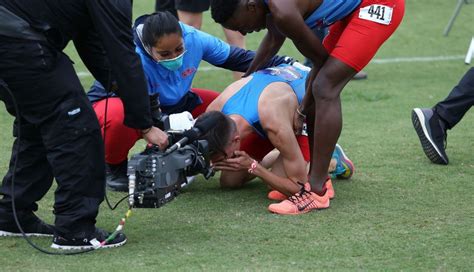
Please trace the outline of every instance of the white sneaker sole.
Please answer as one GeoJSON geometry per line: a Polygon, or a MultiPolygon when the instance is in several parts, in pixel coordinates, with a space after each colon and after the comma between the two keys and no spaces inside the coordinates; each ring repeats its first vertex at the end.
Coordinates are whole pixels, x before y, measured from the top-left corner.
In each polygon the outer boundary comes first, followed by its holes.
{"type": "MultiPolygon", "coordinates": [[[[0,237],[21,237],[23,236],[22,233],[16,233],[5,231],[1,231],[0,229],[0,237]]],[[[26,236],[31,237],[51,237],[54,235],[52,234],[33,233],[25,233],[26,236]]]]}
{"type": "Polygon", "coordinates": [[[423,149],[426,155],[433,163],[442,164],[448,164],[448,161],[444,157],[433,140],[426,126],[426,122],[424,114],[420,108],[414,108],[412,116],[412,122],[419,138],[423,149]]]}
{"type": "MultiPolygon", "coordinates": [[[[85,250],[94,249],[94,247],[93,245],[73,246],[59,245],[54,243],[51,246],[51,248],[61,250],[85,250]]],[[[113,244],[109,244],[102,246],[96,249],[102,249],[119,247],[123,245],[127,242],[127,239],[125,239],[125,240],[119,243],[113,244]]]]}

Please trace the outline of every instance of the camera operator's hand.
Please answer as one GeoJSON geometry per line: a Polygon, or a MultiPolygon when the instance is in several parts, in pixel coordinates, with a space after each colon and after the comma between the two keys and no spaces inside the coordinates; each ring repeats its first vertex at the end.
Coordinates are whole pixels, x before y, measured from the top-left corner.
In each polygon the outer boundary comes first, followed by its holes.
{"type": "Polygon", "coordinates": [[[152,127],[148,129],[142,130],[142,135],[143,139],[147,141],[149,143],[154,144],[158,146],[160,150],[164,150],[168,147],[169,143],[168,138],[168,134],[156,127],[152,126],[152,127]]]}

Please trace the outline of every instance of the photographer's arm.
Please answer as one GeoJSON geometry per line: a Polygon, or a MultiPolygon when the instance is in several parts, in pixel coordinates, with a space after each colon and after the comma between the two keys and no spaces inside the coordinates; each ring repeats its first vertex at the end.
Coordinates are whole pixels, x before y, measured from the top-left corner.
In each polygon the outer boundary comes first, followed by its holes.
{"type": "MultiPolygon", "coordinates": [[[[101,63],[108,63],[111,74],[111,78],[117,80],[119,89],[118,94],[124,105],[125,116],[124,120],[124,124],[130,127],[140,129],[146,129],[152,126],[146,83],[141,62],[134,49],[133,39],[131,27],[132,11],[131,2],[126,0],[118,1],[105,0],[101,1],[86,0],[87,9],[93,22],[93,28],[89,31],[96,31],[98,39],[103,47],[107,61],[101,61],[101,63]]],[[[90,59],[83,59],[85,63],[95,61],[90,59]]],[[[104,77],[101,76],[97,79],[104,81],[104,77]]]]}

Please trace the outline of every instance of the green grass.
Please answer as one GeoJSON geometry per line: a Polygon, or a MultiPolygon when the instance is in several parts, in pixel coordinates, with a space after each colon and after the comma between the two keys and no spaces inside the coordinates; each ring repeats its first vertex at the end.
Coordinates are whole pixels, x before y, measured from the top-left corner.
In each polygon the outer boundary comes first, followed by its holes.
{"type": "MultiPolygon", "coordinates": [[[[377,270],[434,271],[471,271],[474,266],[474,181],[474,128],[474,112],[469,112],[453,131],[449,132],[447,151],[451,161],[448,167],[431,164],[423,153],[411,123],[410,112],[413,107],[429,107],[445,97],[469,67],[461,60],[447,61],[382,64],[371,64],[365,69],[369,74],[369,80],[349,83],[343,94],[344,127],[340,141],[358,169],[351,181],[335,181],[336,198],[328,210],[292,217],[277,216],[267,212],[266,187],[259,181],[254,181],[240,190],[232,191],[219,189],[216,178],[206,181],[201,179],[191,185],[186,192],[163,208],[136,210],[124,229],[130,241],[124,247],[72,257],[53,257],[34,251],[23,239],[0,238],[0,256],[2,271],[91,271],[101,270],[132,271],[195,270],[377,270]]],[[[449,37],[443,37],[442,33],[457,1],[433,0],[407,1],[405,20],[397,32],[381,49],[376,58],[451,56],[465,54],[474,29],[474,5],[464,6],[449,37]]],[[[1,109],[0,173],[6,173],[12,140],[11,131],[12,118],[1,109]]],[[[230,72],[225,71],[200,72],[193,86],[221,90],[232,80],[230,72]]],[[[125,205],[112,212],[103,204],[98,219],[98,227],[113,229],[126,210],[125,205]]],[[[52,223],[53,188],[40,203],[39,216],[52,223]]],[[[152,10],[154,1],[135,0],[135,16],[152,10]]],[[[212,23],[207,12],[203,30],[223,37],[221,28],[212,23]]],[[[263,36],[259,33],[247,37],[248,47],[255,49],[263,36]]],[[[75,62],[77,71],[86,71],[71,46],[67,51],[75,62]]],[[[292,44],[288,42],[281,52],[301,58],[292,44]]],[[[45,247],[49,246],[50,239],[36,238],[35,242],[45,247]]],[[[91,83],[91,77],[81,77],[86,89],[91,83]]],[[[123,195],[110,192],[113,203],[123,195]]],[[[143,145],[141,141],[133,150],[138,153],[143,145]]]]}

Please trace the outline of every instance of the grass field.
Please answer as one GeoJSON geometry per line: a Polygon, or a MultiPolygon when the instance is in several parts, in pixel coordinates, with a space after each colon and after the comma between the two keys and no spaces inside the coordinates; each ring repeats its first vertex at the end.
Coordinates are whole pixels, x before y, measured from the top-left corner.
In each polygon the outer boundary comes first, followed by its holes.
{"type": "MultiPolygon", "coordinates": [[[[33,249],[22,239],[0,238],[0,271],[149,271],[180,270],[240,271],[269,270],[281,271],[297,270],[474,271],[474,111],[469,112],[454,130],[449,132],[447,152],[450,158],[450,166],[439,166],[431,164],[423,153],[411,123],[410,115],[412,107],[430,107],[445,97],[469,67],[462,60],[474,31],[474,4],[464,6],[449,37],[443,37],[442,33],[457,1],[435,0],[407,0],[405,19],[396,33],[381,49],[367,69],[369,80],[349,83],[343,94],[344,126],[340,142],[357,167],[357,171],[351,181],[335,181],[336,198],[329,209],[294,217],[277,216],[267,212],[266,188],[258,179],[237,191],[220,190],[216,177],[208,181],[201,179],[191,185],[186,192],[163,208],[135,210],[125,229],[129,242],[124,247],[71,257],[57,257],[45,255],[33,249]],[[454,60],[432,60],[437,58],[453,56],[454,60]]],[[[6,173],[12,144],[11,129],[12,118],[2,109],[0,113],[0,173],[6,173]]],[[[222,90],[232,79],[230,72],[219,70],[199,73],[194,86],[222,90]]],[[[104,203],[98,218],[98,227],[112,230],[126,210],[125,205],[111,212],[104,203]]],[[[52,222],[53,188],[40,203],[38,214],[48,222],[52,222]]],[[[71,46],[67,51],[75,63],[85,89],[93,82],[71,46]]],[[[153,0],[135,0],[134,16],[153,11],[153,0]]],[[[203,30],[223,37],[221,28],[212,22],[207,12],[203,30]]],[[[247,36],[248,48],[256,49],[263,33],[247,36]]],[[[281,52],[302,59],[291,43],[287,43],[281,52]]],[[[44,247],[50,246],[50,239],[36,237],[35,242],[44,247]]],[[[123,194],[109,193],[113,202],[117,201],[123,194]]],[[[144,145],[140,141],[134,149],[137,153],[144,145]]],[[[201,67],[210,67],[206,62],[201,67]]]]}

